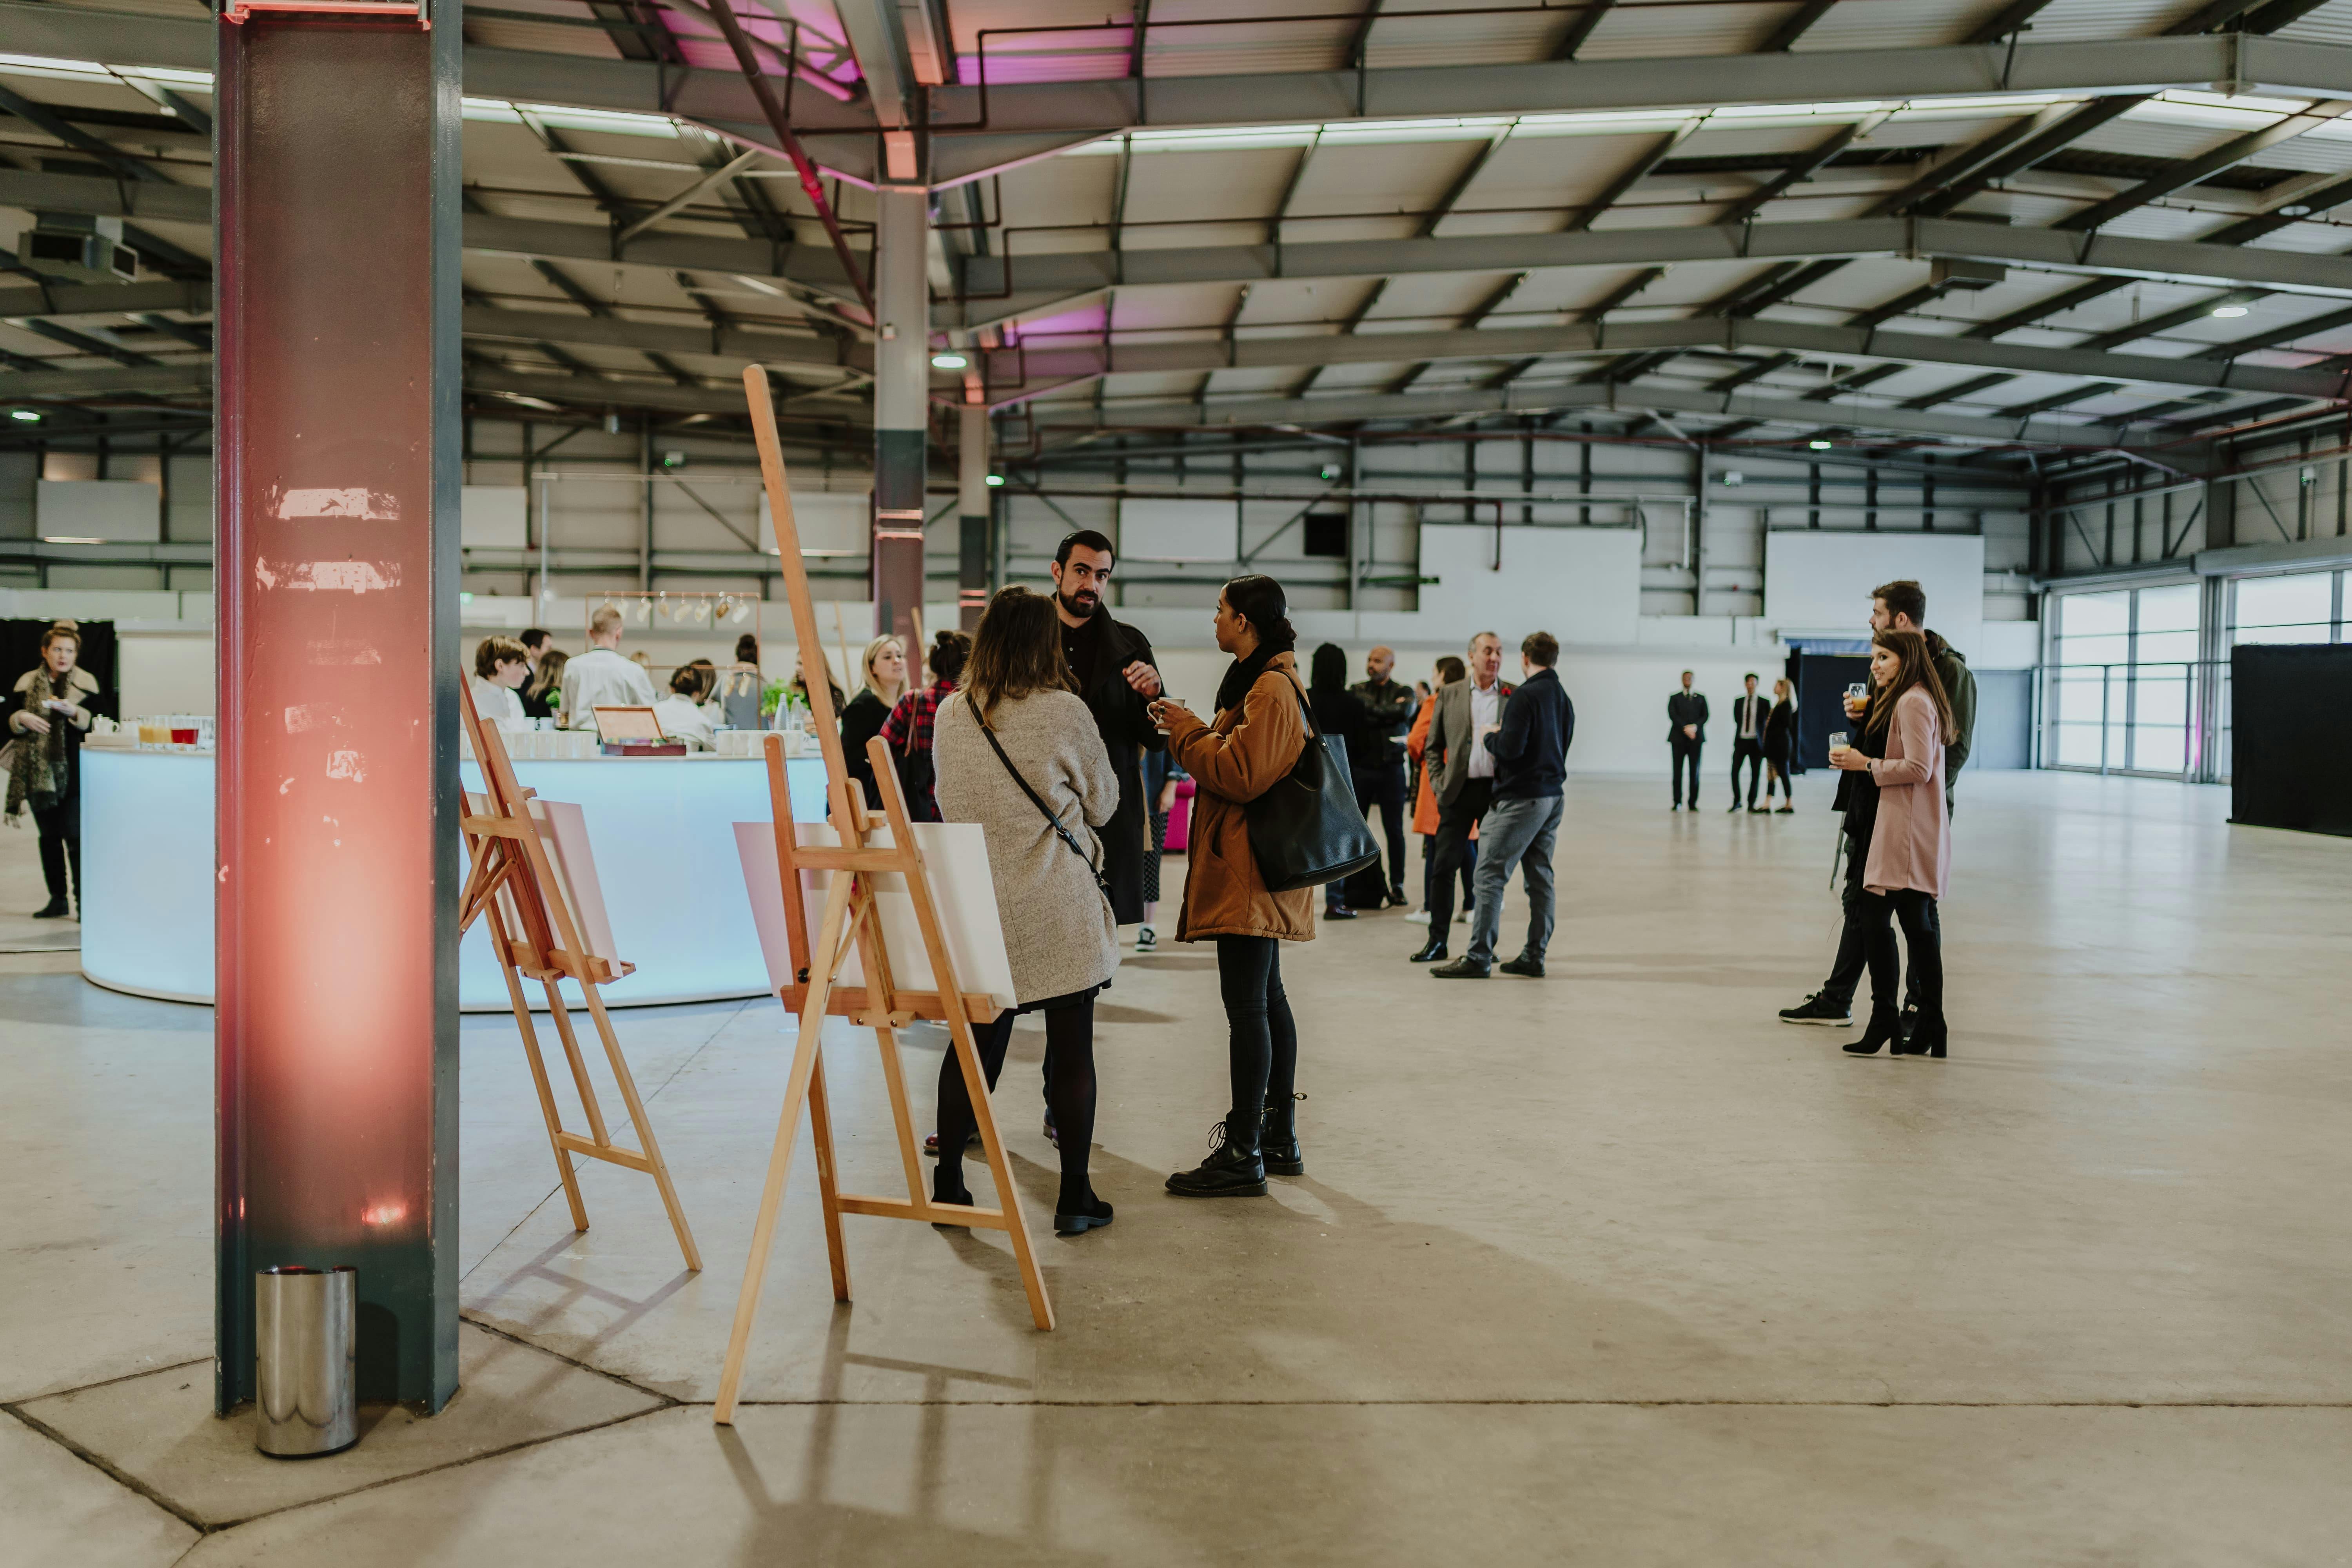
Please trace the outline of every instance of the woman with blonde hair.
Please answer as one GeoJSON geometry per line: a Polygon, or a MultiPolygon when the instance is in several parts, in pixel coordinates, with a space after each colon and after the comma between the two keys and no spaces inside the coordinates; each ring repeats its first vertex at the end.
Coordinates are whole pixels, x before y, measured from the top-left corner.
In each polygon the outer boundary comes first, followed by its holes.
{"type": "Polygon", "coordinates": [[[1773,682],[1774,702],[1765,720],[1762,744],[1766,773],[1764,810],[1770,811],[1775,787],[1779,790],[1783,803],[1778,807],[1778,815],[1793,812],[1793,791],[1789,770],[1796,726],[1792,683],[1784,677],[1773,682]]]}
{"type": "Polygon", "coordinates": [[[1869,1055],[1891,1041],[1894,1053],[1947,1057],[1948,1028],[1943,1008],[1944,982],[1935,903],[1944,895],[1948,879],[1950,843],[1944,790],[1947,739],[1954,732],[1952,710],[1922,632],[1891,628],[1874,633],[1871,669],[1874,690],[1864,720],[1865,733],[1884,737],[1884,755],[1873,757],[1852,746],[1833,749],[1828,760],[1834,768],[1864,773],[1879,792],[1864,873],[1866,954],[1873,992],[1872,1014],[1864,1037],[1843,1047],[1850,1054],[1869,1055]],[[1900,921],[1916,986],[1919,1018],[1906,1045],[1898,1030],[1897,955],[1890,919],[1900,921]]]}
{"type": "MultiPolygon", "coordinates": [[[[1113,1207],[1095,1195],[1087,1178],[1097,1098],[1092,1028],[1095,994],[1109,984],[1118,963],[1116,921],[1102,877],[1104,849],[1096,831],[1110,822],[1119,805],[1120,784],[1090,710],[1073,688],[1052,598],[1015,586],[998,593],[982,619],[960,687],[936,710],[931,750],[941,819],[982,826],[1017,1005],[979,1033],[987,1083],[993,1089],[1006,1053],[1015,1012],[1045,1014],[1048,1100],[1057,1131],[1061,1181],[1055,1222],[1057,1233],[1073,1236],[1110,1224],[1113,1207]]],[[[958,1060],[951,1051],[942,1058],[939,1087],[935,1202],[970,1204],[960,1167],[976,1120],[958,1060]]]]}
{"type": "Polygon", "coordinates": [[[870,641],[860,661],[861,688],[841,711],[840,732],[848,773],[859,783],[870,805],[880,806],[877,788],[866,752],[867,742],[881,732],[892,709],[906,690],[905,647],[897,636],[884,635],[870,641]]]}

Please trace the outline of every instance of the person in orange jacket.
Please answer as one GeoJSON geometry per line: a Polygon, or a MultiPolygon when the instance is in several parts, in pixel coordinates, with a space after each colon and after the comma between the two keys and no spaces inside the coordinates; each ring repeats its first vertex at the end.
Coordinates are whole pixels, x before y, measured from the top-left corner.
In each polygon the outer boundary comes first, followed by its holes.
{"type": "MultiPolygon", "coordinates": [[[[1423,900],[1420,908],[1404,918],[1412,923],[1427,923],[1429,917],[1427,889],[1428,868],[1439,819],[1438,805],[1424,761],[1436,699],[1434,689],[1423,702],[1406,741],[1409,758],[1419,777],[1412,830],[1423,837],[1423,900]]],[[[1436,685],[1441,688],[1466,678],[1466,667],[1459,657],[1446,656],[1435,661],[1436,685]]],[[[1466,911],[1475,904],[1471,890],[1471,876],[1475,872],[1476,830],[1473,825],[1471,847],[1464,864],[1462,909],[1466,911]]]]}

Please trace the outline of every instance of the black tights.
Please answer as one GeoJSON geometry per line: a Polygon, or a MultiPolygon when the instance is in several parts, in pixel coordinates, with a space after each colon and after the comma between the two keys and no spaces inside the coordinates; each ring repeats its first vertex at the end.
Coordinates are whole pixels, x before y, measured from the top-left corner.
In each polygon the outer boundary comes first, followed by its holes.
{"type": "MultiPolygon", "coordinates": [[[[1097,1104],[1097,1079],[1092,1047],[1094,992],[1073,998],[1056,998],[1036,1005],[1044,1014],[1047,1040],[1047,1098],[1055,1121],[1062,1173],[1057,1213],[1091,1213],[1093,1195],[1088,1178],[1088,1163],[1097,1104]]],[[[952,1047],[942,1058],[938,1091],[938,1158],[933,1196],[940,1202],[969,1202],[960,1167],[966,1144],[976,1127],[976,1117],[956,1055],[952,1047]]],[[[1009,1047],[1015,1013],[1010,1010],[974,1032],[989,1089],[994,1089],[1009,1047]]]]}
{"type": "Polygon", "coordinates": [[[1910,966],[1911,994],[1925,1022],[1940,1023],[1943,1018],[1943,971],[1940,954],[1940,935],[1934,896],[1923,890],[1899,888],[1882,894],[1864,891],[1860,912],[1872,984],[1874,1012],[1894,1013],[1899,1005],[1896,988],[1897,959],[1895,941],[1889,916],[1900,921],[1910,966]]]}
{"type": "Polygon", "coordinates": [[[1233,1118],[1227,1124],[1228,1140],[1237,1144],[1246,1131],[1250,1148],[1257,1147],[1255,1130],[1268,1100],[1286,1103],[1294,1093],[1297,1049],[1297,1030],[1280,978],[1277,938],[1230,935],[1216,938],[1221,994],[1228,1016],[1233,1118]]]}

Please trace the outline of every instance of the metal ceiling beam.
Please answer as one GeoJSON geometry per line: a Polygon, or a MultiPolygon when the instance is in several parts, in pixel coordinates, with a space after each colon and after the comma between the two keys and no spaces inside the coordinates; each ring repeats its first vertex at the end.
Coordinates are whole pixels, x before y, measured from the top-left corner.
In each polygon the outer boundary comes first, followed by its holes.
{"type": "MultiPolygon", "coordinates": [[[[2013,92],[2131,93],[2231,82],[2239,90],[2322,98],[2352,96],[2352,47],[2254,36],[2210,35],[2018,45],[2013,53],[1998,41],[1940,47],[1613,60],[1598,71],[1570,59],[1514,64],[1151,79],[1148,85],[1129,79],[990,85],[984,131],[940,133],[940,142],[981,144],[956,156],[965,178],[987,166],[992,153],[1033,157],[1060,143],[1140,128],[1460,116],[1817,101],[1830,82],[1842,99],[1902,100],[2013,92]]],[[[478,98],[681,116],[761,138],[765,118],[739,73],[630,60],[468,47],[464,90],[478,98]]],[[[127,14],[0,0],[0,32],[16,53],[210,71],[216,24],[209,18],[127,14]]],[[[865,104],[803,93],[794,101],[795,128],[836,172],[871,178],[875,119],[865,104]]],[[[934,89],[930,117],[940,126],[982,121],[978,86],[934,89]]],[[[2303,0],[2274,0],[2247,18],[2251,30],[2273,8],[2303,0]]]]}
{"type": "Polygon", "coordinates": [[[1816,429],[1832,411],[1844,427],[1894,434],[1938,436],[1963,442],[2110,448],[2126,444],[2126,429],[2115,426],[1967,416],[1886,407],[1848,408],[1809,402],[1641,384],[1532,385],[1523,383],[1507,388],[1313,398],[1241,400],[1225,404],[1169,403],[1097,410],[1091,403],[1041,405],[1033,413],[1041,429],[1231,427],[1339,424],[1488,415],[1517,415],[1581,411],[1690,413],[1816,429]]]}
{"type": "MultiPolygon", "coordinates": [[[[1116,346],[1107,358],[1096,343],[1059,350],[1031,343],[1017,353],[1003,350],[995,385],[1011,382],[1022,364],[1039,393],[1101,374],[1147,374],[1349,364],[1679,353],[1698,350],[1771,352],[1878,364],[1960,366],[2016,374],[2093,377],[2147,385],[2217,388],[2326,400],[2352,396],[2352,378],[2336,371],[2241,365],[2202,357],[2174,358],[1997,343],[1959,337],[1734,317],[1703,317],[1678,321],[1422,332],[1267,337],[1116,346]]],[[[530,316],[533,332],[554,332],[559,320],[530,316]]]]}
{"type": "Polygon", "coordinates": [[[1579,267],[1627,267],[1714,262],[1768,262],[1873,256],[1966,258],[2141,278],[2263,285],[2293,291],[2352,294],[2352,257],[2023,228],[1959,219],[1886,217],[1819,222],[1615,229],[1596,232],[1347,241],[966,258],[962,262],[963,326],[998,322],[1115,287],[1179,286],[1443,273],[1489,273],[1579,267]]]}
{"type": "Polygon", "coordinates": [[[2128,188],[2105,200],[2061,219],[2052,227],[2068,231],[2090,231],[2121,216],[2244,162],[2273,146],[2299,138],[2340,117],[2352,104],[2337,100],[2318,105],[2311,113],[2286,116],[2272,125],[2232,138],[2210,152],[2176,163],[2162,173],[2128,188]]]}

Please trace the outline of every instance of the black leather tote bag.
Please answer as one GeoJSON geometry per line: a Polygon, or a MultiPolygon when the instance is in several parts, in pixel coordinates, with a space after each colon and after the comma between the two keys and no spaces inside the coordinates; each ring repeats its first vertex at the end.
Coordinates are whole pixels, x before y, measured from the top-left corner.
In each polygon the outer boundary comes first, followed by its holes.
{"type": "Polygon", "coordinates": [[[1264,883],[1271,891],[1285,891],[1339,881],[1378,860],[1380,850],[1354,796],[1344,743],[1319,732],[1304,692],[1293,682],[1309,734],[1292,772],[1244,806],[1250,848],[1264,883]]]}

